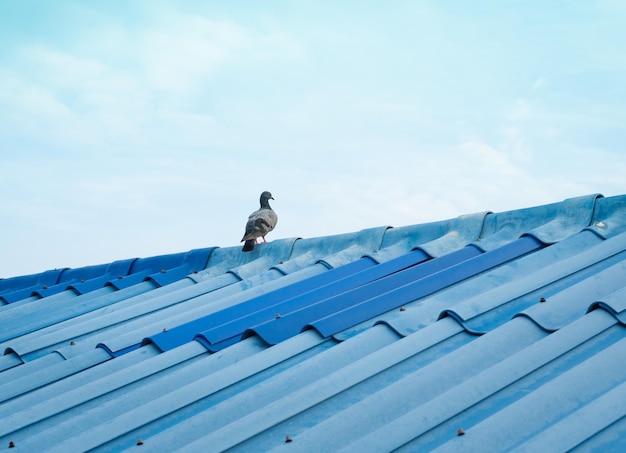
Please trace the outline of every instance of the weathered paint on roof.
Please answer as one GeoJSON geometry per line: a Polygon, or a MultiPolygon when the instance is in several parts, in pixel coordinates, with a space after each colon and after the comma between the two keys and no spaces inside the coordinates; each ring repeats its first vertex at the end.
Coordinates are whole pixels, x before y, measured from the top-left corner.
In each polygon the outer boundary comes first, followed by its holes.
{"type": "Polygon", "coordinates": [[[325,238],[276,240],[245,254],[238,248],[204,248],[180,254],[128,260],[76,269],[64,269],[0,280],[0,426],[0,447],[12,444],[21,451],[121,451],[141,448],[151,451],[326,451],[330,450],[363,451],[511,451],[615,449],[626,444],[626,363],[620,359],[626,352],[626,198],[591,195],[548,205],[502,213],[485,212],[440,222],[396,228],[382,227],[325,238]]]}

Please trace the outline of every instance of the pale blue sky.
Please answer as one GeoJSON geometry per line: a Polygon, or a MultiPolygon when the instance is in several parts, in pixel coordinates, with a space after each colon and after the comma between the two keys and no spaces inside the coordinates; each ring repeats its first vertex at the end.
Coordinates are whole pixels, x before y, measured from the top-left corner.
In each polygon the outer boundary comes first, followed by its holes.
{"type": "Polygon", "coordinates": [[[608,196],[626,193],[626,83],[626,3],[621,1],[200,1],[0,1],[0,136],[1,194],[0,278],[33,273],[53,268],[76,267],[213,246],[238,246],[248,213],[257,208],[260,191],[272,190],[280,222],[268,239],[339,234],[382,225],[399,226],[442,220],[473,212],[518,209],[597,192],[608,196]]]}

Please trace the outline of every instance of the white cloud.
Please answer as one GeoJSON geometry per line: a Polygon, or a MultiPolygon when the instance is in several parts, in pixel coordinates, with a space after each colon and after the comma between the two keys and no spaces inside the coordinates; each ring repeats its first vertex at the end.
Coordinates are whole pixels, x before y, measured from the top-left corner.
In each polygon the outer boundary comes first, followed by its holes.
{"type": "MultiPolygon", "coordinates": [[[[25,44],[15,53],[12,67],[0,68],[0,83],[11,90],[0,98],[5,105],[3,118],[14,136],[29,135],[42,144],[68,151],[73,150],[107,152],[119,147],[126,150],[149,147],[165,149],[182,148],[228,142],[224,134],[230,126],[223,124],[218,128],[215,122],[215,106],[209,101],[213,98],[226,98],[232,87],[216,85],[213,76],[230,65],[240,66],[242,71],[255,71],[255,61],[298,57],[300,50],[295,42],[283,32],[249,29],[232,22],[207,20],[201,17],[171,14],[165,23],[157,23],[138,30],[98,29],[72,49],[57,49],[51,46],[25,44]],[[112,43],[107,39],[114,41],[116,54],[112,55],[112,43]],[[109,39],[99,37],[96,32],[101,33],[109,39]],[[50,126],[41,129],[41,123],[50,126]]],[[[251,72],[249,80],[254,85],[255,74],[251,72]]],[[[227,78],[220,83],[229,83],[227,78]]]]}
{"type": "Polygon", "coordinates": [[[138,44],[137,55],[143,65],[144,77],[150,86],[163,95],[191,95],[199,84],[199,78],[208,77],[222,64],[235,58],[238,52],[248,45],[249,39],[244,29],[234,24],[216,23],[201,19],[192,19],[186,24],[177,23],[175,30],[161,31],[151,30],[141,34],[138,44]]]}
{"type": "Polygon", "coordinates": [[[537,79],[536,79],[532,86],[532,90],[535,91],[539,90],[546,86],[547,85],[547,81],[545,78],[541,77],[537,79]]]}
{"type": "Polygon", "coordinates": [[[510,119],[516,121],[525,120],[531,118],[532,114],[532,108],[531,103],[528,99],[520,98],[515,101],[513,106],[508,115],[510,119]]]}

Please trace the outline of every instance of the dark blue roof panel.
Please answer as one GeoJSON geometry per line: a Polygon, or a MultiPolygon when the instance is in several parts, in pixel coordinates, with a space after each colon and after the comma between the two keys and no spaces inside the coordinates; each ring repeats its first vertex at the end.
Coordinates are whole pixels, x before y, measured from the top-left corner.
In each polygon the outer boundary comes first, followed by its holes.
{"type": "Polygon", "coordinates": [[[289,238],[258,245],[252,253],[242,253],[240,247],[208,248],[0,280],[0,401],[0,444],[27,451],[125,451],[142,445],[150,451],[359,451],[530,451],[601,450],[626,446],[626,368],[621,358],[626,350],[626,196],[606,197],[594,194],[547,205],[501,213],[483,212],[432,223],[395,228],[384,226],[346,234],[309,239],[289,238]]]}
{"type": "Polygon", "coordinates": [[[225,341],[242,334],[250,324],[273,317],[295,299],[299,301],[307,295],[315,295],[327,291],[333,293],[337,291],[334,284],[373,266],[375,262],[369,258],[365,257],[340,267],[261,295],[195,320],[171,330],[160,333],[144,340],[143,344],[150,342],[156,345],[163,351],[171,349],[200,336],[208,343],[213,343],[205,337],[215,335],[216,339],[214,343],[225,341]]]}

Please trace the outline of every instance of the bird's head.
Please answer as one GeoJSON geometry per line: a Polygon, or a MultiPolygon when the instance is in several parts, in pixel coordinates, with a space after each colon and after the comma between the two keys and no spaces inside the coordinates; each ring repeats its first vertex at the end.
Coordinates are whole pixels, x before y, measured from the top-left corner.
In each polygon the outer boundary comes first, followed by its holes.
{"type": "Polygon", "coordinates": [[[272,195],[269,191],[264,191],[261,195],[261,201],[266,200],[266,201],[270,199],[274,200],[273,196],[272,195]]]}

